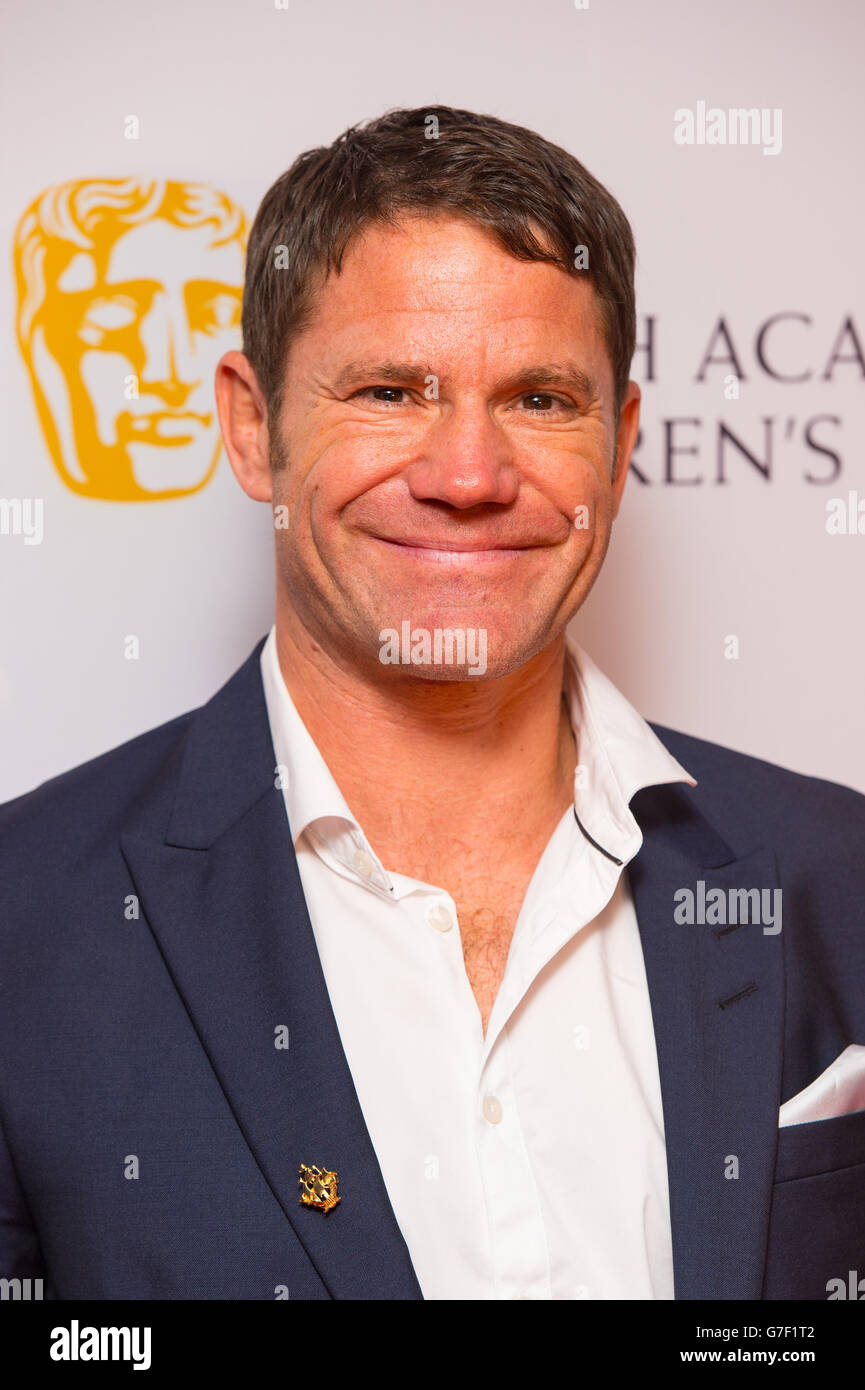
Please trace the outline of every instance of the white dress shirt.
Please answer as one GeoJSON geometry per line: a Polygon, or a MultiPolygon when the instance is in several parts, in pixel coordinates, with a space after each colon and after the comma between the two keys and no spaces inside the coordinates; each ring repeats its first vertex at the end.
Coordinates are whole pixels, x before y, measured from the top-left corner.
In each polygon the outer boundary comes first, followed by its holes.
{"type": "MultiPolygon", "coordinates": [[[[578,747],[574,808],[585,831],[623,866],[589,843],[570,808],[552,835],[531,879],[515,928],[502,981],[484,1038],[480,1013],[466,974],[454,901],[446,891],[385,868],[373,851],[290,698],[280,671],[273,628],[260,657],[271,732],[303,889],[339,1034],[393,1208],[425,1299],[672,1299],[673,1281],[666,1157],[657,1058],[640,936],[624,866],[638,853],[643,835],[627,803],[640,787],[676,781],[696,782],[666,750],[651,729],[576,643],[569,639],[565,691],[578,747]]],[[[478,788],[478,825],[483,828],[483,790],[478,788]]]]}

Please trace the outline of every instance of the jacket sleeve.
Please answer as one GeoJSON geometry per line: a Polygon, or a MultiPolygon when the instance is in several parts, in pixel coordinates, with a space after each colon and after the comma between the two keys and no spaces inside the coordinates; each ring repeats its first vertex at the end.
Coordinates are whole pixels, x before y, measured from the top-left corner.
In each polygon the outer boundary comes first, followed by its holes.
{"type": "MultiPolygon", "coordinates": [[[[0,1280],[43,1280],[38,1295],[32,1285],[29,1292],[31,1298],[56,1299],[57,1294],[49,1277],[43,1256],[37,1231],[25,1196],[0,1121],[0,1280]]],[[[1,1284],[2,1296],[7,1299],[28,1296],[24,1291],[11,1289],[7,1284],[1,1284]]]]}

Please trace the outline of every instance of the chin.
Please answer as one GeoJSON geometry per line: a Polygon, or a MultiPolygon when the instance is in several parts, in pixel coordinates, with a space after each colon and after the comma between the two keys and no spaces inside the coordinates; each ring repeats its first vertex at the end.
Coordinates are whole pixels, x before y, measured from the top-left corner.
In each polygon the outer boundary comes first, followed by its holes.
{"type": "Polygon", "coordinates": [[[489,627],[473,612],[470,620],[463,614],[434,618],[424,614],[424,622],[405,620],[380,629],[376,635],[376,655],[383,672],[389,672],[392,679],[442,683],[487,681],[508,675],[521,668],[547,644],[541,635],[516,634],[500,627],[489,627]]]}

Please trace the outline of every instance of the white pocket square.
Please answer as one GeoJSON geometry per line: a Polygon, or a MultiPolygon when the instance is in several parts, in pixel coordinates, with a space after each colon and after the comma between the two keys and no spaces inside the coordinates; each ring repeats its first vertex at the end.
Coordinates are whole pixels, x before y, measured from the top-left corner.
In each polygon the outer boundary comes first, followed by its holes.
{"type": "Polygon", "coordinates": [[[806,1088],[783,1104],[779,1111],[779,1128],[814,1121],[837,1117],[865,1109],[865,1046],[851,1044],[806,1088]]]}

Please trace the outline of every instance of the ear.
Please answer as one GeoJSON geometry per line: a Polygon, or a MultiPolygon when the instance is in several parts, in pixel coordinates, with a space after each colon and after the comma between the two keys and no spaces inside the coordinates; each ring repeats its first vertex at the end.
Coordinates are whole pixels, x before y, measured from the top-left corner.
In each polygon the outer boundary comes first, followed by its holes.
{"type": "Polygon", "coordinates": [[[217,364],[214,387],[222,436],[233,472],[244,492],[255,501],[272,501],[272,485],[266,403],[251,364],[242,352],[234,350],[224,354],[217,364]]]}
{"type": "Polygon", "coordinates": [[[629,381],[620,413],[616,444],[616,451],[612,484],[613,494],[613,516],[617,516],[628,472],[631,457],[636,441],[639,428],[641,389],[635,381],[629,381]]]}

